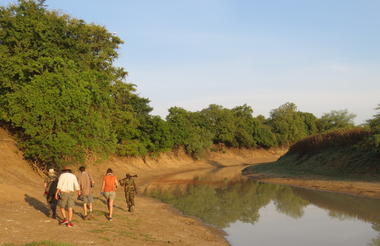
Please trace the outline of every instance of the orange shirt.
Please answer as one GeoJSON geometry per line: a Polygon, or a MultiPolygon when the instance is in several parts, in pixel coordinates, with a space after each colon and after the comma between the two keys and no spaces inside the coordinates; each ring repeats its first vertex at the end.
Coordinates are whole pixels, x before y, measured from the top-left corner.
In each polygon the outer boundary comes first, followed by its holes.
{"type": "Polygon", "coordinates": [[[105,184],[104,188],[104,192],[109,192],[116,191],[116,184],[115,186],[116,180],[116,176],[112,175],[113,174],[109,175],[110,174],[103,176],[103,180],[105,184]]]}

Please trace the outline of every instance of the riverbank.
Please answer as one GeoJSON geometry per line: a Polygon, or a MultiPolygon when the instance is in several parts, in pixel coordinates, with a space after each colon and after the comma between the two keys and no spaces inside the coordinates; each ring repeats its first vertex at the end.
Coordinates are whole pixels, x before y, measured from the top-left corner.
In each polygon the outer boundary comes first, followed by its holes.
{"type": "Polygon", "coordinates": [[[284,177],[281,175],[274,173],[259,173],[255,174],[248,174],[246,175],[258,181],[268,183],[289,185],[291,186],[304,188],[323,191],[334,192],[352,195],[364,197],[380,199],[380,183],[376,182],[345,181],[330,180],[325,177],[315,177],[317,176],[310,177],[306,176],[300,177],[284,177]]]}
{"type": "Polygon", "coordinates": [[[255,179],[263,182],[289,185],[311,189],[349,194],[353,195],[380,199],[380,185],[379,162],[378,157],[373,154],[352,146],[346,146],[338,148],[329,148],[321,151],[304,154],[298,154],[290,151],[275,162],[255,165],[245,168],[242,173],[255,179]]]}
{"type": "Polygon", "coordinates": [[[62,242],[77,245],[213,245],[228,245],[222,232],[206,225],[198,219],[185,216],[167,205],[157,200],[141,195],[142,191],[153,182],[158,183],[165,182],[164,176],[191,170],[230,166],[240,164],[250,164],[277,159],[285,151],[281,150],[268,151],[264,150],[229,150],[224,153],[218,152],[210,152],[204,160],[195,161],[182,152],[164,154],[157,158],[148,158],[144,160],[136,158],[123,158],[113,157],[106,161],[87,163],[88,170],[96,179],[95,190],[94,220],[86,221],[81,220],[81,203],[76,203],[73,221],[75,225],[72,229],[59,226],[57,221],[48,217],[48,211],[43,193],[43,178],[37,175],[33,170],[30,163],[26,162],[11,137],[5,131],[0,129],[0,166],[3,170],[0,174],[0,233],[0,244],[23,245],[27,243],[48,240],[54,242],[62,242]],[[118,190],[115,202],[114,220],[110,223],[105,219],[106,207],[104,199],[99,195],[101,178],[107,168],[112,168],[117,176],[121,178],[126,172],[137,174],[136,182],[140,192],[136,198],[136,209],[134,213],[127,212],[123,191],[118,190]]]}

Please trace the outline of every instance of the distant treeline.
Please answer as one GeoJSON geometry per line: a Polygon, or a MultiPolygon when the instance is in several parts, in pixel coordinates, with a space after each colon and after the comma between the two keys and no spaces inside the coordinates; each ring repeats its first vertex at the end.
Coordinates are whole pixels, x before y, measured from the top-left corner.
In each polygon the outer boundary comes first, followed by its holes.
{"type": "MultiPolygon", "coordinates": [[[[0,9],[0,123],[18,136],[20,148],[24,151],[26,157],[49,166],[60,165],[64,163],[83,161],[87,156],[114,153],[124,156],[145,156],[167,151],[183,146],[187,153],[198,158],[203,151],[213,148],[227,147],[248,148],[267,148],[275,146],[287,146],[305,137],[334,129],[352,127],[354,116],[345,110],[328,112],[319,119],[310,113],[298,111],[295,104],[287,103],[271,111],[269,119],[262,116],[252,117],[253,109],[246,105],[228,109],[218,105],[212,105],[200,111],[191,112],[179,107],[170,108],[166,119],[151,115],[152,109],[149,105],[149,99],[138,96],[135,84],[125,83],[127,72],[113,63],[118,58],[118,48],[124,42],[100,25],[88,24],[83,21],[58,12],[47,10],[43,0],[19,0],[18,3],[0,9]]],[[[379,115],[369,125],[379,134],[379,115]]],[[[377,134],[373,140],[378,146],[380,139],[377,134]]]]}

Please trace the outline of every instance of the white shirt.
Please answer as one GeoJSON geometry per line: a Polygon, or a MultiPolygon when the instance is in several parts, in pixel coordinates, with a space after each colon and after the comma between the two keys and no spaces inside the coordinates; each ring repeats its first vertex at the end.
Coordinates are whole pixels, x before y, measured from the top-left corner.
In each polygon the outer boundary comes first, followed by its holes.
{"type": "Polygon", "coordinates": [[[65,173],[61,174],[58,181],[57,188],[58,189],[63,192],[71,192],[80,190],[80,188],[77,179],[75,175],[71,173],[65,173]]]}

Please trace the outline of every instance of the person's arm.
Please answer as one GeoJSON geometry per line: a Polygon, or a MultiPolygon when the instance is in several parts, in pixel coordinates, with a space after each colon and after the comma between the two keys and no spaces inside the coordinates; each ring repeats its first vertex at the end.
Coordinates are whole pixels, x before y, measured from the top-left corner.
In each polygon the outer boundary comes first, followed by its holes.
{"type": "Polygon", "coordinates": [[[46,178],[44,181],[44,195],[47,195],[48,191],[47,189],[48,187],[48,183],[46,178]]]}
{"type": "Polygon", "coordinates": [[[115,177],[115,189],[117,189],[119,185],[119,183],[116,176],[115,177]]]}
{"type": "Polygon", "coordinates": [[[58,180],[57,187],[55,195],[55,199],[58,200],[59,198],[59,193],[61,192],[62,186],[62,181],[63,183],[61,176],[60,177],[58,180]]]}
{"type": "Polygon", "coordinates": [[[137,189],[136,185],[134,180],[133,179],[133,184],[135,191],[136,196],[138,192],[137,189]]]}
{"type": "Polygon", "coordinates": [[[104,192],[105,185],[105,181],[104,178],[103,178],[101,190],[101,192],[104,192]]]}
{"type": "Polygon", "coordinates": [[[89,175],[91,187],[93,187],[95,183],[91,175],[89,175]]]}
{"type": "Polygon", "coordinates": [[[74,179],[73,177],[74,181],[74,187],[75,191],[77,191],[79,197],[81,194],[81,190],[76,176],[74,174],[74,179]]]}
{"type": "Polygon", "coordinates": [[[57,189],[55,195],[55,199],[58,200],[59,200],[59,194],[61,190],[59,189],[57,189]]]}

